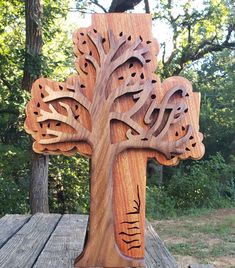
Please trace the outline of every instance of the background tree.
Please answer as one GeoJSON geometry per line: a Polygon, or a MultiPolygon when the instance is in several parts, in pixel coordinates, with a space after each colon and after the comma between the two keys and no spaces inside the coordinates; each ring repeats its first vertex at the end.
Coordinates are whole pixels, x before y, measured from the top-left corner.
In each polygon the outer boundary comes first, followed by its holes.
{"type": "MultiPolygon", "coordinates": [[[[22,88],[30,91],[33,83],[35,79],[41,75],[41,56],[43,43],[42,36],[42,5],[40,0],[26,0],[25,3],[26,32],[26,42],[25,57],[24,72],[22,82],[22,88]]],[[[32,152],[32,165],[30,183],[30,207],[32,213],[42,212],[47,213],[49,212],[48,197],[48,164],[49,160],[48,156],[40,155],[32,152]]]]}

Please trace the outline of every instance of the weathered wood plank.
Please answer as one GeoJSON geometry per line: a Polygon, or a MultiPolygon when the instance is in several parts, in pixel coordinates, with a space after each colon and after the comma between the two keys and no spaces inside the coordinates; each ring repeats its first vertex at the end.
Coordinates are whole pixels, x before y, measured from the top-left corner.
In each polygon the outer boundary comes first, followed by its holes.
{"type": "MultiPolygon", "coordinates": [[[[64,215],[60,220],[60,215],[54,214],[36,214],[0,249],[0,268],[27,268],[32,267],[37,268],[41,268],[45,267],[50,268],[73,268],[75,259],[82,251],[84,243],[88,220],[88,216],[84,215],[64,215]]],[[[176,262],[152,227],[150,223],[146,223],[146,247],[145,247],[146,263],[145,268],[177,268],[179,267],[176,262]]],[[[10,215],[7,217],[0,220],[6,223],[6,218],[11,218],[12,222],[20,218],[19,215],[10,215]]]]}
{"type": "Polygon", "coordinates": [[[176,261],[165,246],[149,222],[146,223],[145,235],[146,239],[145,244],[146,242],[145,249],[145,267],[148,268],[179,268],[179,267],[176,261]]]}
{"type": "Polygon", "coordinates": [[[193,265],[189,265],[188,268],[215,268],[215,266],[210,264],[209,265],[207,264],[191,264],[193,265]]]}
{"type": "Polygon", "coordinates": [[[88,216],[84,215],[64,215],[58,224],[55,230],[46,245],[34,266],[34,268],[50,267],[51,268],[70,268],[74,267],[74,261],[77,256],[81,253],[83,249],[88,220],[88,216]]]}
{"type": "Polygon", "coordinates": [[[31,216],[32,215],[12,215],[8,214],[10,215],[6,215],[0,219],[0,249],[12,236],[13,235],[28,221],[31,216]]]}
{"type": "Polygon", "coordinates": [[[55,228],[57,224],[61,217],[61,215],[54,214],[35,214],[0,250],[0,268],[31,268],[40,253],[44,247],[46,242],[55,228]]]}

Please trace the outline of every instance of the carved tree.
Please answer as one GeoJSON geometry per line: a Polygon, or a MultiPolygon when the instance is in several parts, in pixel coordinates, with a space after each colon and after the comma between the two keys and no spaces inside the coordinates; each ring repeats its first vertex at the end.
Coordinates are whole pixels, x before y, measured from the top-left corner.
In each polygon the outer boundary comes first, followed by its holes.
{"type": "Polygon", "coordinates": [[[151,37],[151,28],[146,26],[151,24],[151,17],[147,15],[113,14],[103,15],[93,15],[92,27],[80,29],[74,33],[73,40],[75,45],[74,50],[77,59],[75,63],[79,75],[72,76],[64,83],[55,82],[45,78],[38,79],[34,84],[32,90],[32,99],[27,106],[25,127],[35,140],[33,147],[36,152],[40,153],[61,154],[70,155],[78,152],[92,158],[91,173],[91,183],[90,218],[88,238],[84,253],[76,260],[76,267],[92,267],[96,266],[113,267],[138,267],[143,265],[144,251],[145,193],[146,162],[148,158],[155,158],[159,163],[167,165],[175,164],[181,159],[191,157],[197,159],[203,155],[202,135],[198,131],[199,97],[198,93],[192,93],[191,85],[186,79],[179,77],[168,78],[161,84],[159,79],[153,72],[157,65],[154,56],[158,51],[158,45],[151,37]],[[121,30],[125,27],[125,33],[121,30]]]}

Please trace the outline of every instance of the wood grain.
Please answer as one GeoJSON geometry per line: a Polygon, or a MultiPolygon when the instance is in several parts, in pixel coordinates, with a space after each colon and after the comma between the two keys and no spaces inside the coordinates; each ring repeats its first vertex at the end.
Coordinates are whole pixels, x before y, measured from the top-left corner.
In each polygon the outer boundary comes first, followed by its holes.
{"type": "MultiPolygon", "coordinates": [[[[84,238],[86,234],[88,216],[84,215],[73,215],[69,214],[67,215],[63,215],[56,228],[52,230],[50,228],[51,234],[49,240],[44,240],[43,250],[41,251],[34,250],[33,253],[31,247],[26,248],[22,244],[24,250],[29,250],[32,255],[32,259],[36,260],[33,266],[35,268],[43,267],[52,268],[72,268],[74,265],[74,260],[76,256],[82,249],[84,245],[84,238]]],[[[174,268],[178,267],[176,262],[150,224],[147,221],[145,233],[146,234],[145,263],[145,267],[148,268],[158,267],[163,268],[164,267],[174,268]]],[[[29,215],[7,215],[0,219],[0,223],[6,222],[9,227],[4,229],[6,232],[4,236],[8,234],[7,241],[15,235],[10,233],[6,230],[15,228],[18,229],[22,228],[22,221],[25,221],[25,217],[32,217],[29,215]]],[[[53,214],[49,217],[45,216],[47,222],[51,221],[51,216],[57,219],[58,215],[53,214]]],[[[12,263],[11,268],[19,268],[18,263],[12,263]]],[[[7,260],[5,261],[6,265],[1,265],[0,268],[9,268],[7,260]]],[[[37,248],[37,243],[41,243],[40,240],[32,246],[37,248]]],[[[21,254],[22,252],[18,247],[17,254],[21,254]]],[[[16,260],[21,256],[15,255],[16,260]]],[[[27,232],[22,235],[27,237],[27,232]]],[[[45,222],[44,222],[46,226],[51,226],[45,222]]],[[[23,226],[27,224],[27,220],[23,225],[23,226]]],[[[13,258],[10,254],[8,257],[13,258]]],[[[9,248],[9,252],[11,252],[11,248],[9,248]]],[[[28,255],[26,251],[24,255],[28,255]]],[[[1,247],[0,249],[0,256],[1,254],[1,247]]],[[[13,243],[12,246],[16,246],[13,243]]],[[[35,226],[36,230],[37,226],[35,226]]],[[[4,234],[3,230],[2,234],[4,234]]]]}
{"type": "Polygon", "coordinates": [[[159,48],[151,33],[151,16],[146,14],[95,14],[92,18],[92,26],[79,29],[73,34],[74,52],[77,58],[75,64],[78,74],[70,78],[64,83],[55,82],[45,78],[41,78],[34,83],[32,90],[32,98],[26,109],[27,118],[25,124],[26,129],[35,139],[33,149],[39,153],[44,153],[72,155],[77,152],[92,158],[90,191],[91,191],[89,230],[86,246],[82,255],[77,258],[75,267],[125,267],[130,266],[135,267],[144,266],[145,191],[146,183],[146,164],[148,159],[152,158],[164,165],[175,165],[181,160],[189,158],[198,159],[204,154],[203,137],[199,130],[200,94],[192,92],[192,87],[189,81],[181,77],[172,77],[165,80],[161,83],[160,78],[154,74],[156,67],[156,58],[159,48]]]}
{"type": "Polygon", "coordinates": [[[16,215],[6,215],[2,218],[0,220],[0,248],[19,230],[30,218],[32,216],[28,215],[20,215],[14,214],[16,215]]]}
{"type": "Polygon", "coordinates": [[[145,235],[146,244],[145,247],[145,267],[148,268],[176,268],[180,268],[179,267],[175,259],[170,253],[162,241],[149,222],[146,222],[145,235]]]}
{"type": "Polygon", "coordinates": [[[35,263],[34,268],[50,267],[51,268],[69,268],[73,267],[75,258],[82,252],[84,244],[87,227],[88,221],[88,216],[84,215],[70,215],[66,214],[68,215],[63,215],[56,228],[52,234],[49,240],[35,263]]]}
{"type": "Polygon", "coordinates": [[[46,214],[37,214],[32,216],[28,222],[1,248],[0,255],[0,267],[18,267],[31,268],[44,246],[47,240],[54,229],[61,216],[60,215],[46,214]]]}

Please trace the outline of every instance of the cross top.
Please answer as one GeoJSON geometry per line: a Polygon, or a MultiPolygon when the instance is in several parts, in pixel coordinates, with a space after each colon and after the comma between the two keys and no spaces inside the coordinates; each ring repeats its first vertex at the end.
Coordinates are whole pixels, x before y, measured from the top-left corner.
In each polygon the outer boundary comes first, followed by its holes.
{"type": "Polygon", "coordinates": [[[76,259],[75,267],[139,267],[144,265],[144,233],[145,209],[146,164],[148,159],[153,158],[163,165],[175,165],[181,160],[189,158],[200,159],[204,153],[204,148],[198,123],[199,117],[200,95],[193,92],[189,81],[181,77],[171,77],[161,82],[159,78],[154,72],[156,68],[156,61],[155,56],[158,52],[158,44],[151,36],[151,16],[144,14],[95,14],[92,18],[92,25],[87,28],[80,28],[73,34],[74,50],[76,57],[75,64],[78,74],[70,77],[63,83],[57,82],[44,78],[36,80],[32,88],[32,98],[26,109],[27,118],[25,124],[26,131],[32,135],[35,140],[33,148],[36,153],[73,155],[77,152],[92,158],[91,173],[91,184],[90,216],[88,238],[83,254],[76,259]]]}

